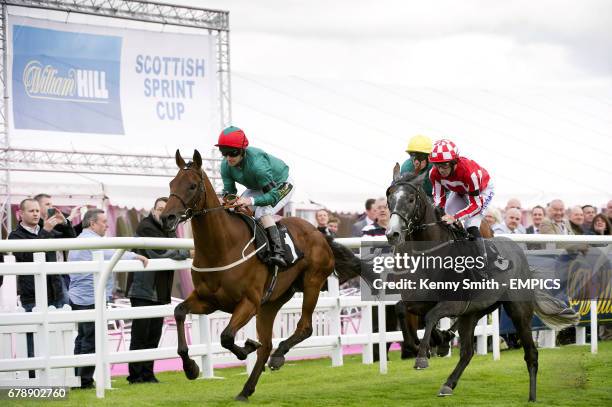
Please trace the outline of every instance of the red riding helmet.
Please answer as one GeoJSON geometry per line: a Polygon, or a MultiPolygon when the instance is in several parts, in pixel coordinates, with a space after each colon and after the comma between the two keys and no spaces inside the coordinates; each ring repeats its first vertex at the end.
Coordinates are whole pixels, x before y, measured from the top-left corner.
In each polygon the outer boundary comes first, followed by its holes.
{"type": "Polygon", "coordinates": [[[442,139],[435,142],[432,150],[429,157],[429,161],[433,163],[441,163],[450,161],[455,160],[459,158],[459,153],[457,148],[455,144],[451,141],[446,139],[442,139]]]}
{"type": "Polygon", "coordinates": [[[220,147],[230,147],[243,149],[248,147],[249,143],[247,138],[245,134],[241,129],[234,126],[230,126],[223,130],[219,135],[218,142],[215,146],[220,147]]]}

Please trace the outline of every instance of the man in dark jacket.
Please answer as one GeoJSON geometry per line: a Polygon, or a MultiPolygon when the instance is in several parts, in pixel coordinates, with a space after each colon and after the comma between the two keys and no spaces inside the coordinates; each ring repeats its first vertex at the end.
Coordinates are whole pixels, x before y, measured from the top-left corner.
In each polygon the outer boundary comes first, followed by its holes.
{"type": "MultiPolygon", "coordinates": [[[[47,194],[42,193],[33,197],[37,200],[40,206],[40,216],[39,225],[42,229],[45,223],[51,218],[50,222],[54,224],[53,228],[49,232],[56,238],[76,238],[77,235],[70,220],[76,214],[74,209],[69,216],[65,216],[63,213],[53,206],[51,196],[47,194]]],[[[60,307],[69,303],[68,292],[68,288],[70,284],[70,280],[68,275],[61,275],[63,283],[62,292],[63,290],[63,299],[57,303],[60,307]]],[[[67,252],[59,251],[55,253],[57,257],[56,261],[65,261],[67,258],[67,252]]]]}
{"type": "MultiPolygon", "coordinates": [[[[127,284],[127,294],[133,307],[169,304],[171,300],[171,293],[173,284],[174,270],[165,270],[163,271],[149,271],[130,273],[127,284]]],[[[157,348],[160,339],[163,325],[163,318],[148,318],[144,319],[134,319],[132,323],[130,350],[157,348]]],[[[160,215],[166,206],[167,198],[163,197],[157,199],[149,216],[143,219],[137,227],[136,236],[141,237],[175,238],[176,234],[172,232],[164,232],[160,220],[160,215]]],[[[129,375],[127,379],[131,384],[135,383],[150,382],[157,383],[158,381],[153,372],[154,362],[150,361],[129,363],[129,375]]],[[[141,250],[137,252],[150,259],[163,258],[169,258],[175,260],[183,260],[189,257],[189,250],[141,250]]]]}
{"type": "MultiPolygon", "coordinates": [[[[40,204],[34,199],[24,199],[20,204],[20,214],[21,220],[16,229],[9,234],[8,239],[49,239],[54,238],[52,230],[58,223],[63,222],[59,215],[50,216],[42,225],[39,222],[41,218],[40,211],[40,204]]],[[[30,275],[26,275],[17,277],[17,291],[20,296],[21,305],[27,312],[31,312],[35,305],[35,289],[34,276],[30,275]]],[[[47,275],[47,293],[48,305],[53,305],[57,307],[62,307],[64,303],[63,284],[62,278],[58,275],[47,275]]],[[[16,262],[33,262],[33,252],[14,252],[16,262]]],[[[27,343],[28,357],[34,357],[33,333],[27,333],[27,343]]],[[[45,253],[46,262],[56,262],[56,252],[50,251],[45,253]]],[[[29,371],[30,378],[34,378],[34,371],[29,371]]]]}

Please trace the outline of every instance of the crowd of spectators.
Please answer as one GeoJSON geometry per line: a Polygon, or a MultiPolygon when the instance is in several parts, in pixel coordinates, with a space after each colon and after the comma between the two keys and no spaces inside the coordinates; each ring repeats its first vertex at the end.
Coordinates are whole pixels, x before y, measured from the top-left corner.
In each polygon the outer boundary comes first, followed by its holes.
{"type": "Polygon", "coordinates": [[[548,234],[571,235],[610,235],[612,218],[612,199],[600,213],[594,205],[588,204],[567,208],[564,202],[558,198],[549,202],[544,206],[536,205],[526,210],[522,208],[518,199],[510,199],[504,211],[494,208],[489,208],[485,214],[485,218],[492,228],[495,234],[506,233],[548,234]]]}
{"type": "MultiPolygon", "coordinates": [[[[18,223],[7,239],[104,238],[109,227],[107,215],[103,209],[76,206],[67,214],[53,205],[52,198],[49,194],[40,194],[20,202],[17,213],[18,223]],[[72,221],[80,217],[81,223],[74,225],[72,221]]],[[[93,309],[95,305],[94,278],[93,273],[74,273],[67,275],[47,275],[47,305],[62,308],[68,305],[73,310],[93,309]]],[[[170,303],[175,270],[162,270],[129,273],[126,292],[132,306],[162,305],[170,303]]],[[[135,319],[132,324],[130,350],[157,348],[161,335],[163,318],[135,319]]],[[[156,199],[149,215],[140,221],[136,230],[136,237],[176,237],[175,232],[165,232],[161,226],[160,217],[168,198],[162,197],[156,199]]],[[[186,259],[190,255],[188,250],[142,250],[135,252],[126,252],[121,259],[141,261],[146,270],[148,259],[155,258],[186,259]]],[[[73,354],[95,353],[95,322],[79,322],[73,354]]],[[[26,312],[31,312],[37,306],[33,276],[19,275],[17,279],[17,292],[20,304],[26,312]]],[[[128,383],[159,382],[153,373],[153,361],[129,363],[128,383]]],[[[51,251],[45,253],[46,262],[85,261],[93,259],[95,250],[72,250],[68,252],[51,251]]],[[[75,369],[75,374],[81,378],[81,389],[94,387],[94,366],[84,366],[75,369]]],[[[107,283],[107,300],[111,302],[115,295],[119,295],[123,290],[115,290],[115,281],[112,274],[107,283]]],[[[34,252],[14,252],[16,262],[33,262],[34,252]]],[[[28,357],[35,357],[33,333],[26,333],[28,357]]],[[[113,256],[114,250],[103,250],[104,259],[108,260],[113,256]]],[[[30,379],[37,376],[33,369],[29,373],[30,379]]]]}

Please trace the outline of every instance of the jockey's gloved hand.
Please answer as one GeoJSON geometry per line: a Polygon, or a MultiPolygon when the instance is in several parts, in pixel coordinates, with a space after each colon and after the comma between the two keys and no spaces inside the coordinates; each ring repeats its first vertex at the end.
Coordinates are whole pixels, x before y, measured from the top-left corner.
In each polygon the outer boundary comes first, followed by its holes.
{"type": "Polygon", "coordinates": [[[222,199],[224,204],[232,204],[236,201],[238,200],[238,196],[234,194],[225,194],[222,199]]]}
{"type": "Polygon", "coordinates": [[[457,222],[457,221],[452,215],[444,214],[441,219],[446,222],[446,223],[450,225],[457,222]]]}

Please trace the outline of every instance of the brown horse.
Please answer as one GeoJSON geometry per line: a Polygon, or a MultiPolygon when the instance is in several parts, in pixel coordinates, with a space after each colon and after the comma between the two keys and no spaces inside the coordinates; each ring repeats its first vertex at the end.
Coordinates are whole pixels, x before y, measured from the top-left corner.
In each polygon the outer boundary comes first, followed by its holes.
{"type": "Polygon", "coordinates": [[[174,310],[178,335],[178,352],[183,362],[183,368],[188,379],[198,378],[199,368],[189,356],[185,336],[184,323],[187,313],[208,314],[220,310],[231,314],[230,322],[221,334],[221,345],[243,361],[249,353],[257,350],[256,364],[241,392],[236,396],[236,400],[247,401],[249,396],[254,393],[256,385],[272,350],[272,330],[275,317],[282,306],[298,291],[303,291],[302,313],[295,332],[287,339],[281,342],[269,360],[269,367],[273,370],[279,369],[285,362],[284,355],[294,346],[312,335],[312,317],[320,291],[332,271],[350,268],[358,272],[360,263],[347,248],[327,240],[315,227],[303,219],[292,217],[282,218],[281,223],[287,227],[304,256],[292,266],[278,274],[277,282],[271,294],[262,305],[262,299],[271,282],[271,275],[266,264],[262,263],[256,256],[247,257],[257,249],[251,242],[251,230],[241,219],[228,213],[220,202],[208,177],[202,169],[202,159],[198,151],[194,151],[193,161],[186,164],[177,149],[176,162],[179,170],[176,176],[170,183],[170,196],[161,218],[165,228],[174,229],[180,221],[191,219],[195,249],[194,268],[213,269],[205,272],[191,270],[195,290],[174,310]],[[238,346],[234,340],[236,334],[255,314],[258,339],[261,343],[248,339],[243,347],[238,346]],[[222,271],[215,270],[242,261],[222,271]]]}

